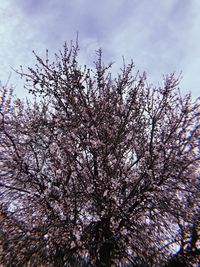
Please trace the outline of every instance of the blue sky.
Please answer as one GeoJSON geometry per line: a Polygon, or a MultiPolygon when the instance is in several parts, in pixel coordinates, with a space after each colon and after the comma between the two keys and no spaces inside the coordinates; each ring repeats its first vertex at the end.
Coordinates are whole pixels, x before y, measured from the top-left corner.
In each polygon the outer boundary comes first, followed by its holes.
{"type": "Polygon", "coordinates": [[[52,54],[61,48],[65,41],[75,40],[77,31],[79,32],[79,42],[81,50],[81,64],[91,64],[95,56],[95,50],[101,47],[103,50],[105,62],[115,62],[115,69],[119,68],[122,64],[122,56],[124,56],[127,62],[132,58],[136,66],[136,70],[146,71],[150,81],[157,85],[162,79],[163,75],[176,71],[178,76],[181,70],[183,78],[180,87],[183,93],[190,91],[194,97],[199,97],[200,88],[200,0],[130,0],[0,0],[0,79],[4,85],[11,73],[10,83],[16,87],[15,92],[20,96],[24,96],[23,81],[12,71],[11,66],[15,69],[21,65],[26,66],[34,65],[35,61],[31,51],[35,50],[39,55],[43,56],[47,47],[52,54]]]}

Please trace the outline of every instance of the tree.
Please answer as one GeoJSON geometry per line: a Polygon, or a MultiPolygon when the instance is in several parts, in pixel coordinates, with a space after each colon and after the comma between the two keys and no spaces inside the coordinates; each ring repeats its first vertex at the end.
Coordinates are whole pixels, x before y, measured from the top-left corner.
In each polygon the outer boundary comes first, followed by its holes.
{"type": "Polygon", "coordinates": [[[34,266],[109,266],[113,264],[120,266],[128,264],[132,266],[162,266],[170,258],[173,243],[181,247],[182,237],[179,227],[184,224],[189,227],[195,220],[195,211],[198,201],[199,136],[200,131],[198,99],[193,103],[190,94],[182,98],[178,88],[179,80],[172,74],[165,77],[163,84],[157,87],[148,84],[146,74],[134,73],[134,63],[125,64],[115,79],[111,74],[112,63],[106,67],[102,61],[102,53],[99,49],[94,70],[78,65],[78,44],[69,46],[65,43],[64,49],[55,55],[55,61],[49,63],[48,50],[45,61],[36,55],[37,64],[26,72],[22,68],[20,74],[26,78],[26,87],[34,96],[34,100],[22,100],[6,95],[6,90],[2,89],[0,141],[1,191],[3,198],[1,211],[1,242],[2,252],[0,258],[0,263],[11,266],[21,266],[27,264],[34,266]]]}

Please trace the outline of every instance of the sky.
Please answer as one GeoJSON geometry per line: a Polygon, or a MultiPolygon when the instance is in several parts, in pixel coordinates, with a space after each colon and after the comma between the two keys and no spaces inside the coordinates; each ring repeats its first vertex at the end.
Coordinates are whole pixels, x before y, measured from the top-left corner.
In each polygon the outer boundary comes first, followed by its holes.
{"type": "Polygon", "coordinates": [[[14,86],[15,92],[20,98],[27,94],[23,88],[24,82],[12,69],[19,69],[20,64],[25,67],[34,66],[35,62],[32,49],[43,58],[47,47],[52,55],[61,49],[65,41],[75,40],[78,32],[81,55],[81,64],[92,65],[96,55],[95,51],[102,47],[105,62],[115,62],[114,69],[119,69],[123,62],[123,56],[128,64],[132,58],[137,70],[146,71],[149,81],[156,85],[162,82],[164,75],[175,72],[179,75],[181,71],[183,77],[180,86],[183,95],[190,91],[195,99],[200,94],[200,0],[194,0],[72,0],[0,0],[0,80],[3,85],[9,80],[8,84],[14,86]]]}

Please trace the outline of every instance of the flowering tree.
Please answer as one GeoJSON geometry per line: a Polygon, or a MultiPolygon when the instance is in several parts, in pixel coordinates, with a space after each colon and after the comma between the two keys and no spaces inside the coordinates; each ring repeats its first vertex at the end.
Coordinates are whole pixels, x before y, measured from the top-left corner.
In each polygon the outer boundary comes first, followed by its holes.
{"type": "Polygon", "coordinates": [[[6,96],[6,89],[1,89],[0,163],[1,171],[0,193],[2,198],[0,220],[1,225],[0,240],[1,255],[0,260],[3,264],[9,263],[18,266],[29,264],[33,266],[109,266],[113,264],[120,266],[128,263],[139,267],[143,262],[148,266],[160,266],[167,261],[175,245],[184,249],[182,245],[183,237],[181,230],[194,225],[196,218],[198,191],[199,133],[200,133],[198,100],[193,103],[189,94],[182,98],[178,88],[179,81],[174,74],[165,77],[163,84],[157,87],[147,84],[146,74],[133,73],[134,63],[124,65],[117,77],[113,78],[110,72],[112,65],[104,66],[100,49],[93,70],[78,65],[78,45],[69,46],[65,45],[63,51],[55,55],[55,61],[49,64],[48,51],[45,61],[36,55],[37,64],[26,72],[22,69],[20,73],[27,81],[26,87],[35,97],[34,101],[25,101],[6,96]]]}

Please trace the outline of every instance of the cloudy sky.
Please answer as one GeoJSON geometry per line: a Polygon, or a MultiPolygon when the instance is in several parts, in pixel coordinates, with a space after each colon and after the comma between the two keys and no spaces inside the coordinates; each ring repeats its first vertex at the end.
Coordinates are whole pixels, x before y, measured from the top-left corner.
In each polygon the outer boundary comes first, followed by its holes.
{"type": "Polygon", "coordinates": [[[81,64],[89,64],[94,60],[95,50],[101,47],[104,53],[105,62],[115,62],[115,68],[119,67],[122,63],[122,56],[124,56],[127,62],[132,58],[138,70],[147,72],[150,81],[156,84],[162,81],[163,75],[176,71],[177,75],[182,71],[183,78],[180,86],[183,93],[190,91],[194,97],[199,97],[200,87],[200,0],[145,0],[0,0],[0,80],[4,85],[11,73],[10,82],[16,87],[15,92],[20,96],[24,96],[23,81],[11,70],[17,68],[21,65],[26,66],[30,66],[34,64],[34,58],[31,51],[35,50],[39,55],[43,56],[47,47],[52,54],[61,48],[65,41],[75,40],[77,32],[79,33],[79,42],[81,50],[81,64]]]}

